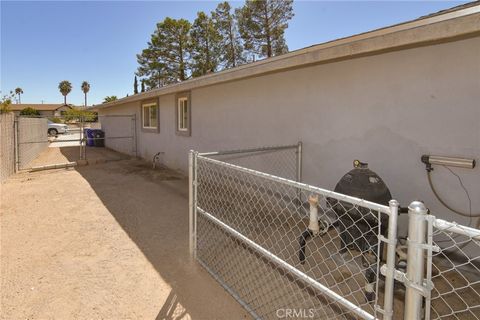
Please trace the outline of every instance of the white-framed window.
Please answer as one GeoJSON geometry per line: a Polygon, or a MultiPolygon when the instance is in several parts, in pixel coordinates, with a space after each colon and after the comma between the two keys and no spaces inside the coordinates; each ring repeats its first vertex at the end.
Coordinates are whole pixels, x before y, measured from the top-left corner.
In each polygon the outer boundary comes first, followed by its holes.
{"type": "Polygon", "coordinates": [[[177,111],[178,112],[177,116],[178,120],[177,129],[180,131],[188,131],[189,129],[189,112],[188,108],[189,108],[188,102],[188,98],[186,97],[180,97],[182,98],[178,98],[177,111]]]}
{"type": "Polygon", "coordinates": [[[157,105],[154,101],[153,103],[146,103],[142,105],[142,110],[143,128],[148,129],[157,129],[158,127],[158,109],[157,105]]]}

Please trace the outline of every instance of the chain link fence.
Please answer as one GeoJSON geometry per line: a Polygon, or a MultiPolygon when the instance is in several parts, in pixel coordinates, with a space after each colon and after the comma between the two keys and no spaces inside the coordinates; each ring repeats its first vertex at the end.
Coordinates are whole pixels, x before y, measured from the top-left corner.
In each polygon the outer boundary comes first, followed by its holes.
{"type": "Polygon", "coordinates": [[[15,117],[14,113],[0,113],[0,184],[4,181],[11,175],[15,172],[15,128],[14,124],[15,120],[15,117]]]}
{"type": "Polygon", "coordinates": [[[301,143],[300,145],[192,155],[193,208],[196,214],[191,224],[193,250],[197,259],[256,319],[277,319],[290,314],[304,317],[323,318],[349,318],[374,319],[378,312],[383,312],[380,303],[391,311],[392,300],[385,299],[383,292],[393,290],[393,275],[391,274],[390,288],[386,289],[384,277],[379,274],[381,261],[387,259],[385,242],[391,208],[297,182],[301,176],[301,143]],[[318,218],[318,228],[312,225],[312,215],[318,218]]]}
{"type": "Polygon", "coordinates": [[[385,206],[301,183],[302,145],[297,145],[204,153],[190,152],[190,245],[192,255],[211,275],[257,319],[301,318],[334,319],[480,319],[480,230],[439,219],[429,214],[423,202],[413,201],[408,208],[400,208],[395,199],[385,206]],[[406,242],[397,242],[397,220],[399,212],[408,213],[408,238],[406,242]]]}
{"type": "Polygon", "coordinates": [[[25,117],[21,116],[17,118],[17,134],[18,140],[17,144],[18,148],[17,157],[17,161],[18,169],[24,169],[28,168],[32,161],[36,159],[40,153],[44,151],[49,146],[47,118],[35,117],[25,117]]]}
{"type": "Polygon", "coordinates": [[[101,137],[94,137],[92,141],[101,141],[106,147],[119,152],[125,155],[132,156],[137,156],[136,118],[136,114],[129,115],[116,114],[114,115],[99,115],[98,118],[102,129],[105,135],[101,137]]]}
{"type": "Polygon", "coordinates": [[[439,219],[432,218],[432,240],[433,248],[431,252],[432,258],[431,279],[432,285],[430,314],[432,319],[480,319],[480,230],[439,219]]]}
{"type": "Polygon", "coordinates": [[[202,153],[199,155],[243,167],[284,178],[296,181],[301,181],[302,167],[302,142],[293,145],[265,147],[248,149],[231,150],[211,152],[202,153]]]}
{"type": "Polygon", "coordinates": [[[96,119],[92,119],[82,116],[69,115],[52,117],[38,116],[22,116],[16,117],[16,125],[14,131],[17,138],[15,143],[16,153],[15,163],[18,170],[40,170],[61,168],[74,166],[81,162],[83,164],[89,163],[93,164],[126,159],[137,155],[136,142],[136,126],[135,115],[115,115],[101,116],[96,119]],[[107,128],[108,132],[103,131],[99,128],[107,128]],[[120,151],[114,153],[112,150],[120,151]]]}

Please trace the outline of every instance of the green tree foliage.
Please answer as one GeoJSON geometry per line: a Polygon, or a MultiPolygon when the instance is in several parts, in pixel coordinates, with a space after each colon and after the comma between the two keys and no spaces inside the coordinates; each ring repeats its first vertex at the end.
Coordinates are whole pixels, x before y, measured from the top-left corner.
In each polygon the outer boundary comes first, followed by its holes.
{"type": "Polygon", "coordinates": [[[244,53],[244,49],[242,45],[237,23],[236,18],[231,12],[232,10],[230,4],[226,1],[219,4],[213,13],[212,11],[212,18],[214,22],[215,28],[218,32],[220,36],[220,63],[222,68],[227,69],[245,63],[244,53]]]}
{"type": "Polygon", "coordinates": [[[64,80],[59,83],[58,88],[61,93],[64,97],[64,103],[66,106],[67,102],[66,97],[71,92],[72,88],[72,86],[70,82],[66,80],[64,80]]]}
{"type": "Polygon", "coordinates": [[[63,111],[62,113],[64,121],[68,122],[73,121],[81,121],[82,118],[85,121],[93,121],[97,115],[96,114],[96,113],[91,111],[87,111],[87,110],[75,107],[71,107],[73,108],[63,111]]]}
{"type": "Polygon", "coordinates": [[[112,95],[114,96],[109,96],[105,97],[103,103],[106,103],[118,100],[117,96],[116,96],[112,95]]]}
{"type": "Polygon", "coordinates": [[[236,10],[236,15],[238,16],[239,30],[244,42],[245,48],[255,55],[262,57],[270,57],[288,52],[288,48],[285,41],[284,34],[285,30],[288,26],[288,21],[294,16],[293,9],[293,0],[247,0],[244,6],[236,10]]]}
{"type": "Polygon", "coordinates": [[[134,94],[138,94],[138,85],[137,76],[135,76],[134,79],[134,94]]]}
{"type": "Polygon", "coordinates": [[[84,106],[87,107],[87,95],[90,89],[90,85],[87,81],[83,81],[81,85],[82,92],[84,93],[84,98],[85,98],[84,102],[84,106]]]}
{"type": "Polygon", "coordinates": [[[164,75],[165,63],[161,62],[158,52],[154,49],[152,44],[148,41],[148,48],[144,49],[141,54],[137,54],[137,61],[139,65],[136,74],[144,78],[142,79],[149,88],[157,88],[162,87],[165,83],[164,75]]]}
{"type": "Polygon", "coordinates": [[[7,95],[3,95],[1,99],[0,100],[0,114],[2,113],[6,113],[11,112],[11,109],[10,105],[12,104],[12,100],[14,96],[13,92],[11,90],[10,93],[7,95]]]}
{"type": "Polygon", "coordinates": [[[236,9],[233,15],[232,8],[228,2],[219,3],[210,16],[203,12],[197,13],[197,17],[192,25],[185,19],[173,19],[168,17],[158,24],[146,47],[137,57],[138,67],[136,75],[140,77],[143,85],[150,89],[186,80],[191,76],[195,77],[219,70],[235,67],[246,62],[247,52],[254,59],[258,57],[270,57],[288,52],[284,36],[285,30],[288,26],[288,21],[294,16],[293,9],[293,0],[246,0],[244,6],[236,9]]]}
{"type": "Polygon", "coordinates": [[[39,111],[35,109],[30,107],[27,107],[20,111],[20,115],[25,116],[40,116],[40,112],[39,111]]]}
{"type": "Polygon", "coordinates": [[[145,92],[145,81],[143,78],[141,81],[141,92],[145,92]]]}
{"type": "Polygon", "coordinates": [[[189,76],[189,62],[190,30],[191,26],[190,22],[184,19],[173,19],[168,17],[163,21],[158,23],[155,32],[151,35],[151,40],[148,44],[148,48],[143,50],[141,54],[137,55],[137,60],[140,66],[137,71],[137,75],[144,77],[147,85],[150,88],[160,87],[166,84],[174,83],[186,80],[189,76]]]}
{"type": "Polygon", "coordinates": [[[15,90],[15,94],[18,95],[18,103],[21,103],[21,94],[23,94],[24,93],[22,88],[18,87],[15,90]]]}
{"type": "Polygon", "coordinates": [[[219,63],[220,45],[221,36],[215,27],[213,20],[204,12],[198,12],[195,20],[192,26],[190,34],[191,40],[191,56],[192,60],[191,65],[192,70],[191,72],[193,77],[201,76],[211,72],[215,72],[219,63]]]}

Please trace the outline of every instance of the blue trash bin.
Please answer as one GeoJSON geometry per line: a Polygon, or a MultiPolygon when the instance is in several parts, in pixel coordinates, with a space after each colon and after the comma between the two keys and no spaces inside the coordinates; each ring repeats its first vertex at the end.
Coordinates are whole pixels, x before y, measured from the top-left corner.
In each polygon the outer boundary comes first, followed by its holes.
{"type": "Polygon", "coordinates": [[[87,140],[86,145],[89,146],[94,146],[94,137],[93,130],[91,129],[84,129],[84,134],[87,140]]]}
{"type": "Polygon", "coordinates": [[[94,138],[94,146],[97,147],[102,147],[106,146],[104,144],[105,134],[102,130],[98,129],[93,129],[92,132],[92,134],[94,138]]]}

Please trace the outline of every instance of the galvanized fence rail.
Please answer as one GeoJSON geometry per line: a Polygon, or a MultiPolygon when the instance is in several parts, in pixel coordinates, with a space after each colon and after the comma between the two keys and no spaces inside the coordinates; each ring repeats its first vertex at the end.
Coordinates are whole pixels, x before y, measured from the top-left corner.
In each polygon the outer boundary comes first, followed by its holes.
{"type": "Polygon", "coordinates": [[[310,315],[316,318],[349,318],[375,319],[380,313],[386,320],[392,317],[395,262],[396,219],[398,212],[398,202],[392,201],[388,207],[294,181],[301,179],[301,144],[297,145],[199,154],[192,151],[190,157],[190,243],[192,255],[257,319],[275,319],[281,317],[282,313],[310,315]],[[385,261],[384,276],[380,272],[380,266],[385,261]],[[290,179],[271,174],[278,171],[290,179]],[[313,220],[319,221],[316,227],[313,220]],[[238,166],[239,160],[244,166],[238,166]]]}

